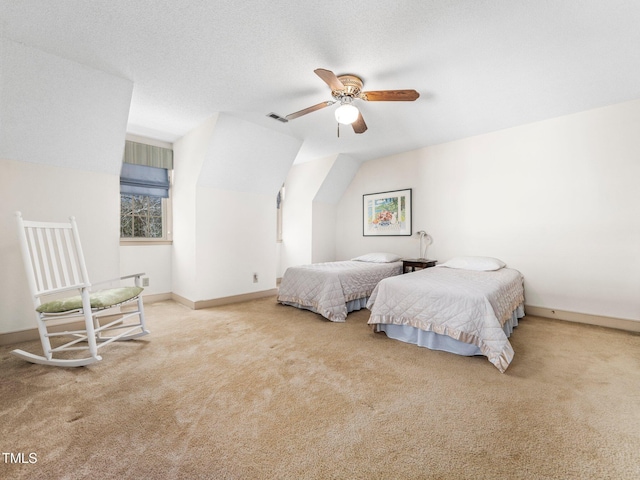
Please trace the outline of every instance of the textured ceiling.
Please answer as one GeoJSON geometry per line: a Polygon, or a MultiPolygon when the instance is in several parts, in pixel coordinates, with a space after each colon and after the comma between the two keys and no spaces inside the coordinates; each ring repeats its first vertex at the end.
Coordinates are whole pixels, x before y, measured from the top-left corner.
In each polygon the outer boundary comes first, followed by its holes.
{"type": "Polygon", "coordinates": [[[95,0],[0,0],[0,36],[134,81],[128,131],[172,142],[220,111],[293,136],[303,142],[297,162],[342,153],[360,161],[619,102],[640,98],[640,56],[634,51],[640,43],[640,3],[636,0],[573,0],[365,1],[247,0],[243,1],[95,0]],[[266,117],[269,112],[285,115],[331,98],[329,89],[312,71],[322,67],[338,73],[355,73],[363,78],[366,90],[413,88],[422,94],[416,102],[358,102],[370,130],[357,136],[348,128],[342,128],[338,139],[332,106],[284,124],[266,117]]]}

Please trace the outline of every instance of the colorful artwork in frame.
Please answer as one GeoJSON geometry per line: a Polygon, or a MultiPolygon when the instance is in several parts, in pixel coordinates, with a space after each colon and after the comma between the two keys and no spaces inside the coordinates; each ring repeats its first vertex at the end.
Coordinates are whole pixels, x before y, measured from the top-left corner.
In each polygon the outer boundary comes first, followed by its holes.
{"type": "Polygon", "coordinates": [[[411,189],[400,190],[363,195],[363,236],[412,236],[411,207],[411,189]]]}

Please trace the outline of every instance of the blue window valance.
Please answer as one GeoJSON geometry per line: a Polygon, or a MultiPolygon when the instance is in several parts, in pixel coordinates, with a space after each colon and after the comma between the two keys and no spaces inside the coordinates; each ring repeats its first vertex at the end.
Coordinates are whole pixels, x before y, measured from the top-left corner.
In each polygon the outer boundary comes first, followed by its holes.
{"type": "Polygon", "coordinates": [[[137,195],[145,195],[164,198],[168,198],[170,185],[168,171],[166,168],[153,167],[144,165],[139,165],[128,163],[123,163],[120,178],[120,190],[121,194],[137,195]]]}

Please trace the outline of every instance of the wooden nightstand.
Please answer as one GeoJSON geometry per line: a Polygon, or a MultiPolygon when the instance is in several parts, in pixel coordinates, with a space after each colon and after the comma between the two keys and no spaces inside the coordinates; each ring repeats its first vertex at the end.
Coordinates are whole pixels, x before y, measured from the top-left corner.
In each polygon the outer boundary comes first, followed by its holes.
{"type": "Polygon", "coordinates": [[[436,266],[437,260],[423,259],[403,259],[403,273],[414,272],[417,270],[423,269],[436,266]]]}

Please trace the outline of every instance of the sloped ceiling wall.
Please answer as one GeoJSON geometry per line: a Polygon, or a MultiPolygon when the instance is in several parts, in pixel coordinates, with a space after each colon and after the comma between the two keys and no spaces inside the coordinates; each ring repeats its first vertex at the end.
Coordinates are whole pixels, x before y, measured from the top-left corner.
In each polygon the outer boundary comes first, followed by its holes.
{"type": "Polygon", "coordinates": [[[313,201],[331,204],[337,204],[345,191],[353,179],[360,166],[361,162],[354,159],[347,155],[339,154],[336,159],[318,191],[313,201]]]}
{"type": "Polygon", "coordinates": [[[133,89],[132,82],[6,39],[0,39],[0,52],[2,66],[0,74],[0,158],[45,164],[119,175],[130,103],[133,89]]]}
{"type": "Polygon", "coordinates": [[[218,118],[198,181],[199,186],[228,190],[274,195],[274,199],[286,176],[301,146],[301,141],[295,138],[221,112],[218,118]]]}
{"type": "Polygon", "coordinates": [[[119,276],[119,178],[127,121],[133,86],[132,82],[9,40],[0,39],[0,193],[0,264],[4,265],[0,279],[0,332],[18,331],[35,327],[32,306],[18,244],[14,212],[19,209],[28,220],[63,221],[72,215],[77,218],[90,277],[96,282],[119,276]]]}

